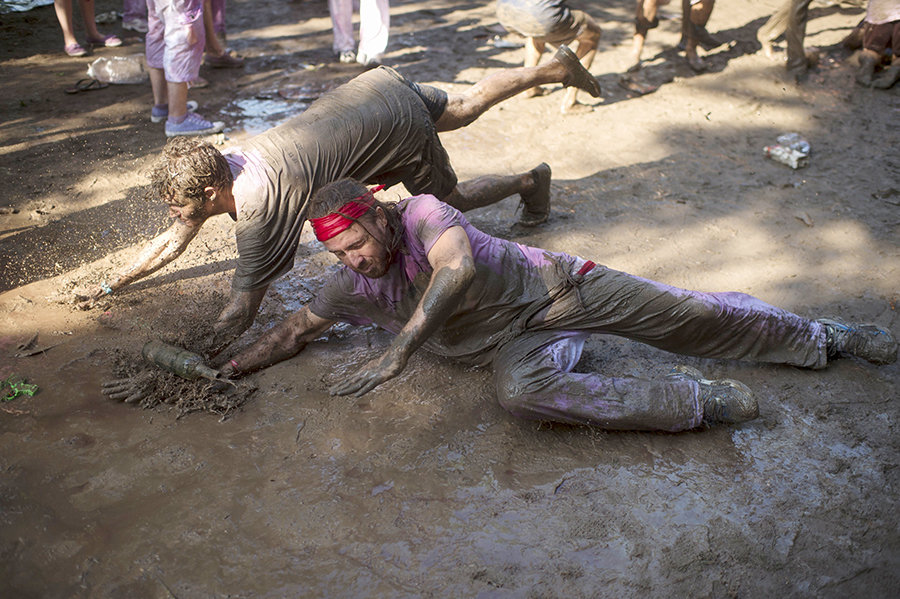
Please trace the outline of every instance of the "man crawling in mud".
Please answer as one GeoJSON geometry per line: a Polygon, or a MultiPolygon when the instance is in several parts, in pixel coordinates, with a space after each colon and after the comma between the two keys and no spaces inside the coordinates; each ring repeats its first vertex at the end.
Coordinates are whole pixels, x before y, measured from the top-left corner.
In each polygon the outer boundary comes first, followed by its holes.
{"type": "MultiPolygon", "coordinates": [[[[678,366],[663,381],[571,373],[590,334],[611,334],[630,338],[668,351],[697,357],[748,360],[820,369],[830,360],[849,353],[879,365],[895,362],[898,342],[888,329],[875,325],[849,325],[833,319],[808,320],[741,293],[704,293],[680,289],[605,268],[584,259],[525,246],[486,235],[473,227],[459,211],[429,194],[415,196],[389,206],[374,199],[371,189],[348,178],[323,187],[312,199],[309,216],[317,238],[344,264],[309,305],[294,313],[221,369],[228,376],[259,369],[290,358],[339,320],[357,325],[375,324],[397,335],[385,353],[330,389],[333,395],[361,395],[401,373],[418,347],[471,364],[492,364],[498,399],[515,416],[616,429],[678,431],[716,422],[737,423],[758,417],[758,404],[748,387],[734,380],[707,380],[692,367],[678,366]]],[[[127,389],[108,389],[105,394],[128,397],[127,389]]]]}
{"type": "Polygon", "coordinates": [[[209,341],[207,351],[215,354],[251,326],[269,285],[291,269],[311,195],[327,183],[346,177],[389,186],[402,182],[409,192],[431,194],[463,211],[491,204],[518,193],[524,205],[519,224],[533,227],[549,218],[551,169],[546,163],[520,175],[486,176],[459,183],[437,133],[465,127],[496,104],[536,85],[555,83],[581,88],[597,98],[601,87],[568,48],[561,46],[554,59],[540,66],[507,69],[487,77],[463,93],[451,93],[405,80],[395,71],[384,66],[365,73],[318,99],[301,115],[220,154],[211,144],[187,137],[170,140],[151,174],[153,191],[168,205],[175,224],[148,244],[134,263],[110,284],[103,283],[80,305],[88,309],[94,301],[154,272],[181,255],[207,218],[228,213],[236,222],[238,258],[230,300],[214,324],[215,337],[209,341]]]}

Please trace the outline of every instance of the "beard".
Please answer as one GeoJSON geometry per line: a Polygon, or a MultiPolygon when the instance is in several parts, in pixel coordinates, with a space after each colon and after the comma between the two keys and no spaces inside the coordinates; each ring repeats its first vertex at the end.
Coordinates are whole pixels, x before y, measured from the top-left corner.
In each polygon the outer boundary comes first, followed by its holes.
{"type": "Polygon", "coordinates": [[[377,279],[386,275],[393,261],[393,258],[382,244],[379,244],[381,252],[366,263],[362,268],[358,269],[351,266],[350,268],[356,273],[371,279],[377,279]]]}

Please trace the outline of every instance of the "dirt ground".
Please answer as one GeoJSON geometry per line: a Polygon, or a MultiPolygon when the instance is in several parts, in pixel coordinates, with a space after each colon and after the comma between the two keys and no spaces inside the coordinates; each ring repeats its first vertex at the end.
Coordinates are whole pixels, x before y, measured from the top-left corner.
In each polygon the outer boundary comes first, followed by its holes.
{"type": "MultiPolygon", "coordinates": [[[[89,312],[72,306],[72,291],[108,278],[169,222],[159,203],[145,199],[145,172],[165,142],[162,126],[149,123],[149,83],[66,95],[91,59],[67,58],[52,6],[0,17],[0,189],[0,294],[0,378],[23,376],[40,390],[0,405],[0,596],[21,598],[394,597],[894,597],[900,578],[899,365],[876,367],[853,359],[834,362],[825,371],[683,358],[631,342],[597,337],[589,343],[579,369],[657,378],[680,362],[746,382],[760,398],[761,417],[746,425],[675,434],[618,433],[516,420],[495,403],[488,370],[465,368],[421,353],[402,376],[360,399],[331,398],[327,387],[386,347],[388,336],[379,330],[340,327],[293,359],[248,378],[258,391],[234,414],[182,413],[169,403],[150,409],[108,401],[99,394],[121,352],[137,352],[147,339],[180,339],[214,317],[228,289],[236,255],[230,219],[212,219],[185,255],[163,271],[89,312]],[[14,358],[36,332],[42,353],[14,358]]],[[[744,291],[808,317],[830,315],[881,323],[899,334],[900,220],[900,89],[874,91],[854,84],[856,58],[838,43],[863,17],[859,8],[814,4],[806,43],[822,48],[822,60],[800,87],[761,54],[754,34],[782,0],[719,0],[708,29],[732,43],[708,54],[709,72],[695,75],[675,49],[681,23],[666,19],[650,35],[642,77],[661,89],[639,98],[616,86],[633,34],[632,0],[599,0],[585,5],[605,31],[593,68],[605,91],[590,115],[562,116],[562,90],[531,100],[515,97],[463,130],[442,136],[461,180],[489,173],[520,173],[546,160],[554,169],[552,218],[534,231],[514,228],[517,198],[468,214],[474,224],[494,235],[583,256],[614,268],[693,289],[744,291]],[[800,132],[813,147],[808,168],[795,171],[764,157],[762,150],[784,132],[800,132]]],[[[361,71],[334,63],[325,1],[229,0],[228,44],[248,59],[243,70],[201,70],[212,86],[190,92],[204,115],[226,121],[225,145],[239,141],[304,109],[297,96],[343,82],[361,71]]],[[[434,0],[392,2],[391,42],[385,62],[410,78],[455,91],[522,59],[521,38],[494,33],[494,3],[434,0]]],[[[335,261],[306,232],[294,270],[271,289],[249,339],[310,299],[335,261]]],[[[128,35],[125,47],[96,50],[95,57],[142,52],[141,41],[115,23],[100,28],[128,35]]],[[[121,3],[97,0],[97,13],[121,10],[121,3]]]]}

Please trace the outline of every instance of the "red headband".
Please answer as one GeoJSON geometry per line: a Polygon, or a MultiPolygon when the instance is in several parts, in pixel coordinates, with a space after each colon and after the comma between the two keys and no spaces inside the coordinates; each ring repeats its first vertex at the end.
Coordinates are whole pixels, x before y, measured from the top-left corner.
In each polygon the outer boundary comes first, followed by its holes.
{"type": "Polygon", "coordinates": [[[309,219],[318,240],[325,241],[337,235],[347,229],[360,217],[370,209],[374,201],[374,193],[383,189],[385,185],[376,185],[364,194],[346,203],[335,211],[322,217],[309,219]]]}

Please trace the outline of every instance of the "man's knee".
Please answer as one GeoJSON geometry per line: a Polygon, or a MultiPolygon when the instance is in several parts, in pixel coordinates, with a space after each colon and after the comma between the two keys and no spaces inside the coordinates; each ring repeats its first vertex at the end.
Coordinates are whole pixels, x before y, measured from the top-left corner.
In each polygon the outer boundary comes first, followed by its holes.
{"type": "Polygon", "coordinates": [[[468,96],[464,93],[449,93],[445,108],[439,119],[434,123],[439,132],[445,131],[449,131],[467,126],[473,122],[479,117],[481,113],[476,101],[468,96]]]}

